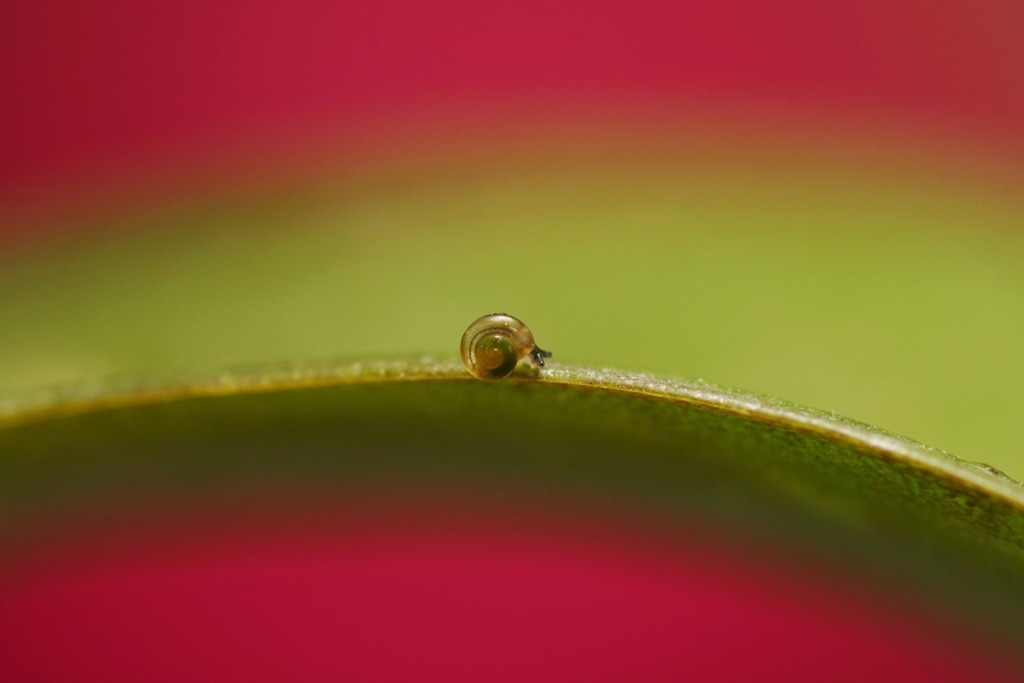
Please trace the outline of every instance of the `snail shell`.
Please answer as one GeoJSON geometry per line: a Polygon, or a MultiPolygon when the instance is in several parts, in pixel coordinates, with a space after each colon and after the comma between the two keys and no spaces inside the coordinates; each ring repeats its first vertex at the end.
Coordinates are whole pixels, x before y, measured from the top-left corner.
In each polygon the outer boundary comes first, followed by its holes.
{"type": "Polygon", "coordinates": [[[545,358],[551,357],[551,353],[537,347],[532,333],[524,323],[515,317],[502,313],[494,313],[477,319],[466,329],[461,342],[461,357],[468,371],[476,378],[489,381],[497,381],[511,374],[522,358],[529,356],[536,365],[543,367],[545,358]]]}

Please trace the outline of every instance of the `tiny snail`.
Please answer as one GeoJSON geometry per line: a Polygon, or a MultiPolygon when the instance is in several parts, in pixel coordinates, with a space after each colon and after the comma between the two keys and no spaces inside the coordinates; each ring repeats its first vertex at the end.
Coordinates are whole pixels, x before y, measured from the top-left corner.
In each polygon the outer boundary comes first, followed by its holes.
{"type": "Polygon", "coordinates": [[[529,356],[534,364],[543,368],[545,358],[549,358],[552,354],[537,347],[532,333],[523,322],[512,316],[502,313],[494,313],[477,319],[466,329],[461,342],[461,357],[468,371],[476,378],[489,381],[500,380],[510,375],[522,358],[529,356]]]}

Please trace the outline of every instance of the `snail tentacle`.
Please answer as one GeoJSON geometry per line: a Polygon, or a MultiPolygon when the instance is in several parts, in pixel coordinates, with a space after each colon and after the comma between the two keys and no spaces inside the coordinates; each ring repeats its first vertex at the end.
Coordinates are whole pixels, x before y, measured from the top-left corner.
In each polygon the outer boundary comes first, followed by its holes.
{"type": "Polygon", "coordinates": [[[545,365],[544,360],[552,357],[552,353],[544,350],[537,346],[535,346],[530,354],[533,361],[537,366],[542,367],[545,365]]]}

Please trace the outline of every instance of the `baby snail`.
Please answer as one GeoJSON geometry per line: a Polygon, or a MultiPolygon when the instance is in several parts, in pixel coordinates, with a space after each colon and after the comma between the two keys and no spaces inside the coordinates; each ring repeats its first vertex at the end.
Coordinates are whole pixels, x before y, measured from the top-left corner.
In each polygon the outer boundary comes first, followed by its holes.
{"type": "Polygon", "coordinates": [[[468,371],[476,378],[488,381],[498,381],[512,373],[521,359],[528,356],[536,366],[543,367],[545,358],[550,358],[552,354],[537,347],[532,333],[524,323],[515,317],[502,313],[495,313],[478,318],[466,329],[461,342],[461,357],[468,371]]]}

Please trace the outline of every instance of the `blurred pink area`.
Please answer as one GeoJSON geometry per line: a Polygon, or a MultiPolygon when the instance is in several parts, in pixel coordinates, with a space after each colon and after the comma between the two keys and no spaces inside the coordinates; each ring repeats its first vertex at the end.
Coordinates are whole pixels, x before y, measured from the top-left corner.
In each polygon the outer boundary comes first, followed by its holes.
{"type": "MultiPolygon", "coordinates": [[[[0,246],[46,231],[45,221],[4,220],[4,215],[36,215],[153,192],[184,191],[255,177],[284,177],[317,164],[357,165],[366,157],[407,155],[425,140],[438,140],[436,150],[548,128],[687,134],[690,121],[709,117],[736,131],[761,127],[796,140],[812,127],[969,149],[1024,171],[1024,4],[1017,2],[815,2],[811,0],[697,2],[396,3],[203,1],[10,2],[1,7],[0,246]]],[[[715,678],[721,680],[997,680],[989,655],[868,590],[834,578],[805,576],[778,558],[730,555],[699,540],[660,551],[607,528],[533,519],[487,531],[422,518],[417,525],[367,526],[361,543],[337,543],[338,529],[296,522],[268,535],[223,528],[178,529],[178,540],[153,527],[138,535],[83,536],[80,551],[67,553],[0,581],[3,680],[191,680],[336,678],[566,680],[715,678]]]]}
{"type": "Polygon", "coordinates": [[[496,516],[473,511],[403,510],[387,507],[312,519],[287,518],[231,523],[212,514],[190,524],[126,526],[77,535],[58,556],[40,546],[24,555],[19,571],[5,577],[0,595],[0,623],[4,623],[4,680],[504,680],[736,680],[925,681],[1012,680],[1000,661],[925,614],[909,612],[908,603],[838,573],[826,579],[775,554],[721,546],[699,535],[658,534],[650,528],[564,514],[554,516],[507,510],[496,516]]]}
{"type": "Polygon", "coordinates": [[[766,4],[745,0],[718,2],[531,2],[512,6],[474,3],[217,2],[133,3],[117,0],[88,4],[51,0],[8,4],[0,11],[0,89],[6,94],[0,141],[0,205],[43,208],[69,199],[135,191],[142,184],[194,186],[256,173],[287,175],[325,155],[334,163],[365,152],[401,155],[413,140],[434,137],[455,142],[476,135],[489,140],[560,121],[567,129],[582,120],[599,129],[604,118],[630,119],[641,132],[655,115],[664,126],[685,129],[687,116],[725,117],[739,127],[763,124],[800,131],[815,125],[842,130],[869,129],[894,138],[925,137],[955,147],[974,146],[1019,166],[1024,164],[1024,6],[1016,2],[893,2],[825,3],[797,0],[766,4]]]}

